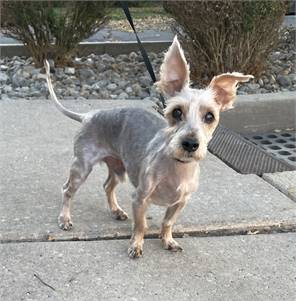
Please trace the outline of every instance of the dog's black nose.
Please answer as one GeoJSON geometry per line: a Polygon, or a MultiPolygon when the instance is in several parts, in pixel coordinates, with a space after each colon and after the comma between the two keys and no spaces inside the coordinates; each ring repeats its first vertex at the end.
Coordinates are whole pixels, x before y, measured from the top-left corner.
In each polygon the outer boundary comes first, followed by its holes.
{"type": "Polygon", "coordinates": [[[188,138],[182,141],[182,146],[184,150],[190,152],[194,152],[198,149],[199,145],[197,141],[198,140],[188,138]]]}

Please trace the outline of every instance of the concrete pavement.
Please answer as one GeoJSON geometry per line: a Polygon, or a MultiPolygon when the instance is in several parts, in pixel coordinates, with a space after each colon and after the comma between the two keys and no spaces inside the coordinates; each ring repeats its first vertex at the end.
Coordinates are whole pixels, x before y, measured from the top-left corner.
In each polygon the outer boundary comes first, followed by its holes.
{"type": "MultiPolygon", "coordinates": [[[[60,231],[56,225],[57,216],[60,209],[61,187],[67,177],[72,155],[72,141],[79,124],[67,118],[57,111],[53,104],[48,100],[32,101],[1,101],[1,129],[2,133],[0,161],[2,167],[0,173],[2,188],[0,239],[4,241],[13,241],[44,240],[49,234],[51,239],[63,240],[74,239],[88,239],[112,237],[125,237],[130,235],[131,220],[120,222],[111,220],[102,185],[107,176],[105,166],[97,166],[76,195],[73,211],[74,230],[69,232],[60,231]]],[[[292,228],[296,225],[296,204],[290,199],[256,175],[240,175],[215,157],[209,154],[207,158],[201,165],[201,179],[199,191],[193,194],[191,200],[178,221],[174,231],[181,233],[189,231],[204,234],[210,232],[223,234],[240,233],[247,231],[270,231],[276,229],[280,231],[292,228]]],[[[64,101],[65,105],[73,110],[87,111],[92,108],[119,106],[119,101],[98,101],[94,100],[79,104],[77,101],[64,101]]],[[[163,209],[152,205],[147,215],[149,215],[150,235],[156,235],[164,213],[163,209]]],[[[131,198],[132,188],[128,183],[118,187],[118,197],[123,208],[131,215],[131,198]]],[[[148,107],[148,102],[131,101],[126,103],[148,107]]]]}
{"type": "MultiPolygon", "coordinates": [[[[73,211],[74,229],[68,233],[57,228],[57,218],[60,208],[60,187],[66,179],[72,155],[72,139],[79,125],[58,112],[49,100],[0,101],[0,167],[0,242],[0,284],[0,300],[113,300],[117,298],[127,300],[190,300],[295,300],[295,279],[296,234],[279,234],[241,236],[237,234],[251,234],[296,231],[296,203],[263,179],[254,175],[239,175],[210,153],[202,165],[200,190],[195,194],[177,222],[175,232],[186,250],[180,254],[172,254],[161,249],[158,239],[147,240],[145,247],[145,257],[135,262],[127,258],[126,250],[131,229],[131,220],[120,222],[111,219],[102,187],[107,172],[103,166],[98,166],[76,196],[73,211]],[[70,240],[92,240],[85,242],[74,242],[70,240]],[[54,289],[47,286],[42,282],[50,284],[54,289]],[[203,238],[195,236],[212,236],[203,238]],[[237,235],[232,237],[224,235],[237,235]]],[[[96,108],[132,105],[150,108],[151,103],[138,101],[118,101],[88,100],[84,102],[67,100],[63,102],[66,107],[83,112],[96,108]]],[[[148,213],[149,237],[157,237],[164,210],[153,205],[148,213]]],[[[125,183],[118,188],[118,199],[130,216],[131,210],[130,194],[133,188],[125,183]]]]}
{"type": "Polygon", "coordinates": [[[127,257],[127,240],[105,241],[40,243],[12,243],[0,245],[1,272],[0,277],[0,297],[1,301],[20,300],[38,300],[71,301],[94,300],[161,301],[165,300],[234,301],[242,300],[279,301],[294,301],[296,297],[296,234],[280,234],[216,237],[190,238],[178,240],[185,249],[183,253],[172,253],[161,249],[159,240],[146,240],[144,247],[144,257],[138,260],[132,260],[127,257]]]}

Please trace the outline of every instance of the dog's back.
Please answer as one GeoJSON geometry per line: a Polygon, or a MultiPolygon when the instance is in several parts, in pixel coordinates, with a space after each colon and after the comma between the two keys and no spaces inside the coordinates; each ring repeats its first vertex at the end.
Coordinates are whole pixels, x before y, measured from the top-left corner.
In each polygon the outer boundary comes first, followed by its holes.
{"type": "Polygon", "coordinates": [[[166,123],[164,119],[157,113],[153,113],[147,110],[140,108],[118,108],[116,109],[96,111],[87,121],[82,128],[82,133],[91,132],[96,141],[109,149],[113,154],[121,159],[125,166],[126,170],[133,185],[137,186],[138,180],[139,167],[146,156],[147,146],[159,130],[165,127],[166,123]]]}

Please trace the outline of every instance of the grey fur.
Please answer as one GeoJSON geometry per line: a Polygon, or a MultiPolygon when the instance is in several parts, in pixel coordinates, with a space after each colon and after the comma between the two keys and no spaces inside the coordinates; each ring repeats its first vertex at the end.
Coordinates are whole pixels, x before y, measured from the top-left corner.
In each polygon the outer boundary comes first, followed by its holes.
{"type": "Polygon", "coordinates": [[[183,52],[176,38],[165,57],[161,72],[159,86],[169,97],[168,106],[165,112],[165,118],[139,108],[128,108],[94,111],[84,114],[80,114],[69,111],[60,104],[54,92],[50,78],[49,65],[46,61],[47,81],[51,97],[60,111],[67,116],[78,121],[82,122],[82,126],[75,138],[74,145],[74,158],[70,171],[69,177],[63,188],[63,206],[59,219],[59,224],[62,229],[69,230],[72,225],[70,210],[72,200],[76,191],[86,179],[95,164],[99,162],[104,162],[108,165],[109,174],[104,186],[111,212],[114,218],[122,220],[127,219],[127,215],[120,207],[115,196],[115,187],[119,182],[124,180],[126,173],[135,188],[133,208],[134,227],[128,254],[132,258],[141,257],[143,250],[144,234],[146,227],[145,212],[151,203],[168,207],[161,228],[161,236],[164,248],[173,251],[183,250],[172,236],[172,227],[178,215],[188,200],[191,193],[197,189],[199,174],[199,161],[205,157],[208,143],[218,123],[220,111],[232,105],[238,82],[248,80],[252,76],[244,76],[238,73],[224,74],[214,78],[208,88],[204,90],[197,90],[189,88],[189,67],[186,62],[183,52]],[[197,148],[193,150],[189,150],[184,147],[185,140],[193,140],[197,148]],[[207,122],[205,118],[209,111],[215,117],[211,122],[207,122]],[[181,110],[181,118],[177,120],[173,113],[177,110],[181,110]]]}

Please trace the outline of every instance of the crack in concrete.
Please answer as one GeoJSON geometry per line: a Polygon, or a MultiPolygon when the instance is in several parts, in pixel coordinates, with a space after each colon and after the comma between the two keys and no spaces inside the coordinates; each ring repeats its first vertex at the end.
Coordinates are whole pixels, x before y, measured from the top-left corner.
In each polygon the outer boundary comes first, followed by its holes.
{"type": "MultiPolygon", "coordinates": [[[[289,222],[284,222],[275,223],[273,222],[267,222],[255,224],[243,224],[245,223],[230,225],[215,225],[195,227],[183,227],[174,231],[173,236],[176,238],[201,237],[213,237],[230,236],[247,235],[270,234],[281,233],[296,232],[296,221],[289,222]]],[[[0,244],[12,243],[43,242],[60,242],[83,241],[91,241],[114,240],[126,240],[130,239],[131,235],[126,233],[115,233],[117,234],[105,235],[101,235],[97,236],[93,235],[82,237],[77,236],[69,237],[56,236],[49,234],[35,238],[22,238],[18,239],[0,238],[0,244]]],[[[159,239],[159,230],[151,229],[145,236],[145,239],[159,239]]]]}

